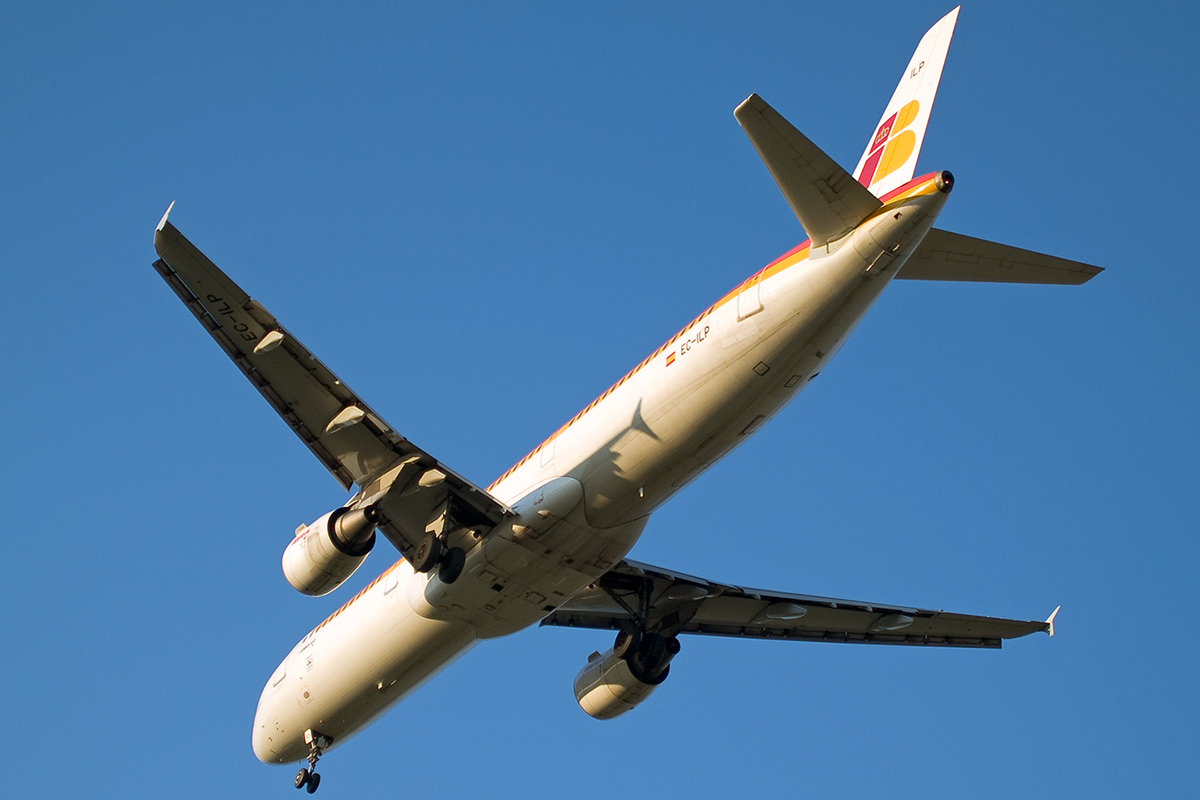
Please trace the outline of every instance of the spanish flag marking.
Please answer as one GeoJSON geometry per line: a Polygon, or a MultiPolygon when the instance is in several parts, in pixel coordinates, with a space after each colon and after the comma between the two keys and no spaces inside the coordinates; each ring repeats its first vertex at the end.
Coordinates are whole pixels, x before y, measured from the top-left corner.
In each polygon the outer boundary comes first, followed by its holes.
{"type": "Polygon", "coordinates": [[[673,351],[668,354],[666,359],[665,366],[671,366],[675,361],[677,352],[673,351]]]}

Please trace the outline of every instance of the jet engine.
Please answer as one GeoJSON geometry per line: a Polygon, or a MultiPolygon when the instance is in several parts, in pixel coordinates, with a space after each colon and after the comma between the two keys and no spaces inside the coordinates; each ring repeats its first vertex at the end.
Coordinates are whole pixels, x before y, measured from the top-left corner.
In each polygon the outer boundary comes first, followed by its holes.
{"type": "Polygon", "coordinates": [[[295,537],[285,550],[282,557],[283,572],[291,586],[301,593],[314,597],[328,594],[347,580],[363,562],[375,543],[375,526],[378,520],[378,511],[372,506],[361,509],[340,508],[324,515],[311,524],[298,529],[295,537]]]}
{"type": "Polygon", "coordinates": [[[677,638],[651,634],[641,635],[634,631],[624,630],[618,635],[616,645],[603,654],[594,653],[574,681],[575,697],[581,708],[590,716],[597,719],[612,719],[630,710],[645,700],[668,677],[670,660],[679,652],[680,646],[677,638]]]}

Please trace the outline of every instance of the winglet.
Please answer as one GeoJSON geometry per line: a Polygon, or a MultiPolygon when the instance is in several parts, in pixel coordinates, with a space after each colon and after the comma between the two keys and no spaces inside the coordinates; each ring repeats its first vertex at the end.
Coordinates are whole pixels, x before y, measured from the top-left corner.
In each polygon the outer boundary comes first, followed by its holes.
{"type": "Polygon", "coordinates": [[[156,233],[162,231],[167,222],[169,214],[170,214],[175,202],[173,199],[155,229],[156,233]]]}
{"type": "Polygon", "coordinates": [[[1049,636],[1053,637],[1055,633],[1054,626],[1054,621],[1061,608],[1061,605],[1057,607],[1045,621],[1046,628],[1045,629],[1049,636]]]}

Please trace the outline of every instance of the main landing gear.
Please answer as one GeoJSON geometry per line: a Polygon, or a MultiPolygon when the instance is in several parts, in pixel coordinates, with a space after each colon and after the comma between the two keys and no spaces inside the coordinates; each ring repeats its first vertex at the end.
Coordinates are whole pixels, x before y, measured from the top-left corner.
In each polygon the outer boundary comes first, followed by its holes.
{"type": "Polygon", "coordinates": [[[433,534],[428,534],[417,547],[411,562],[413,569],[419,573],[427,573],[436,569],[439,579],[446,584],[452,584],[460,575],[465,563],[466,553],[461,547],[447,547],[443,539],[433,534]]]}
{"type": "Polygon", "coordinates": [[[648,624],[651,608],[651,594],[653,587],[650,580],[610,573],[601,579],[600,586],[610,597],[628,613],[630,619],[618,632],[613,648],[613,654],[626,662],[632,675],[643,684],[654,686],[661,684],[667,677],[671,660],[680,652],[681,646],[675,633],[664,633],[650,630],[648,624]],[[627,599],[635,599],[636,606],[629,603],[627,599]]]}
{"type": "Polygon", "coordinates": [[[677,637],[646,632],[637,624],[629,624],[618,631],[613,650],[615,655],[626,661],[631,672],[640,682],[653,686],[661,684],[668,677],[670,661],[680,652],[681,647],[677,637]]]}
{"type": "Polygon", "coordinates": [[[304,788],[310,795],[316,791],[320,783],[320,776],[315,770],[317,762],[325,749],[332,744],[332,739],[309,729],[305,733],[305,742],[309,745],[308,768],[301,768],[295,777],[294,786],[298,789],[304,788]]]}

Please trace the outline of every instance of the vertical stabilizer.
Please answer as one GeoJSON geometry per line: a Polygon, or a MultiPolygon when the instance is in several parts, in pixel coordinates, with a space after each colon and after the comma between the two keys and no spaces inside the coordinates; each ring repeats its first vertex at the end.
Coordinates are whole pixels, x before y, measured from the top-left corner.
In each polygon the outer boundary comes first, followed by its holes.
{"type": "Polygon", "coordinates": [[[914,174],[916,163],[959,11],[957,7],[931,27],[921,40],[854,172],[855,178],[879,197],[911,180],[914,174]]]}

